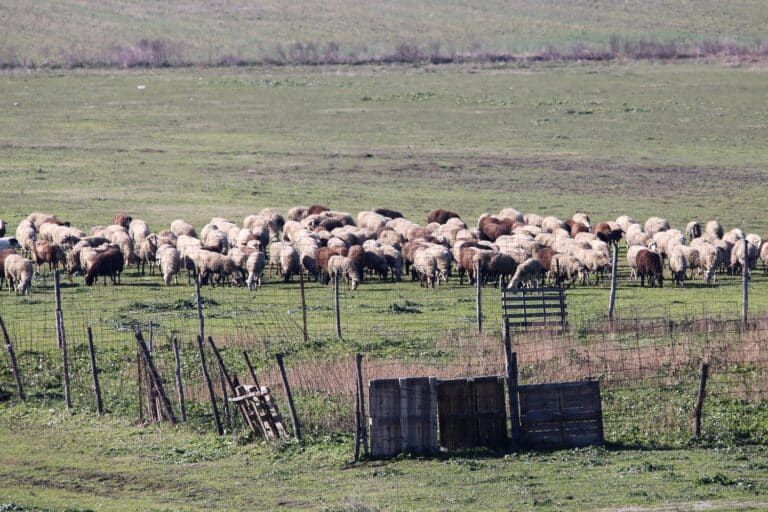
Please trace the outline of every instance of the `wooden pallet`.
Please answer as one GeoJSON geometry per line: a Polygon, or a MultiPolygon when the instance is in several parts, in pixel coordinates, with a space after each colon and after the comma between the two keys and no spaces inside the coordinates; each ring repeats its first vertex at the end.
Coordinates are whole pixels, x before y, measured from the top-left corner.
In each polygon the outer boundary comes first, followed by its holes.
{"type": "Polygon", "coordinates": [[[255,433],[268,439],[288,439],[289,437],[283,423],[282,417],[268,387],[264,386],[259,387],[252,385],[240,385],[235,388],[236,396],[229,399],[229,401],[235,403],[244,410],[249,425],[255,433]]]}

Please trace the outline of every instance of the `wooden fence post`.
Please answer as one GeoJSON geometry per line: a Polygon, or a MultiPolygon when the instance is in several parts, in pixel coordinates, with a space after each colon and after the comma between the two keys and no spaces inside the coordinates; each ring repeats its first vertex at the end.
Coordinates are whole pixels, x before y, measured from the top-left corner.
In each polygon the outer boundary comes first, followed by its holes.
{"type": "Polygon", "coordinates": [[[707,378],[708,378],[708,372],[709,364],[705,362],[702,362],[700,368],[700,378],[699,387],[696,405],[694,413],[694,434],[697,438],[701,436],[701,427],[702,411],[705,399],[707,378]]]}
{"type": "Polygon", "coordinates": [[[176,418],[172,408],[171,403],[166,394],[163,387],[162,382],[153,361],[142,335],[141,331],[137,329],[135,332],[135,337],[140,350],[145,362],[150,379],[151,385],[159,396],[163,412],[171,425],[176,425],[176,418]]]}
{"type": "Polygon", "coordinates": [[[481,273],[481,264],[479,260],[476,264],[476,306],[477,328],[478,333],[482,333],[483,326],[482,305],[482,283],[483,277],[481,273]]]}
{"type": "Polygon", "coordinates": [[[179,343],[178,339],[174,337],[171,341],[174,353],[175,365],[175,378],[179,403],[179,409],[181,421],[186,423],[187,417],[186,413],[185,398],[182,377],[182,372],[179,343]]]}
{"type": "Polygon", "coordinates": [[[283,362],[283,354],[276,354],[276,359],[279,369],[281,377],[286,393],[290,412],[294,428],[294,434],[297,440],[301,441],[302,437],[301,435],[300,426],[294,403],[292,394],[283,362]]]}
{"type": "Polygon", "coordinates": [[[358,461],[360,452],[360,446],[362,443],[364,455],[368,456],[368,445],[366,421],[364,393],[362,367],[363,354],[357,353],[355,357],[356,375],[356,413],[355,418],[356,430],[355,437],[354,460],[358,461]]]}
{"type": "Polygon", "coordinates": [[[749,299],[748,296],[749,268],[748,247],[748,242],[745,237],[743,241],[744,249],[744,262],[742,270],[742,309],[741,318],[742,328],[747,328],[748,308],[749,299]]]}
{"type": "Polygon", "coordinates": [[[510,412],[511,432],[511,436],[514,446],[517,447],[519,443],[520,433],[520,425],[518,403],[518,374],[516,353],[511,351],[511,344],[509,340],[505,340],[504,345],[505,359],[505,363],[507,374],[508,396],[510,412]]]}
{"type": "Polygon", "coordinates": [[[93,383],[93,389],[96,400],[97,412],[100,417],[104,414],[102,398],[95,355],[95,350],[93,340],[92,329],[89,325],[87,328],[87,337],[93,383]]]}
{"type": "Polygon", "coordinates": [[[62,364],[63,388],[65,401],[67,409],[72,409],[72,404],[70,386],[70,382],[68,362],[68,350],[67,346],[63,315],[61,307],[60,282],[60,275],[58,269],[54,273],[54,283],[55,303],[56,307],[55,314],[55,321],[58,343],[62,357],[62,364]]]}
{"type": "Polygon", "coordinates": [[[201,366],[208,390],[214,418],[215,425],[218,435],[223,435],[224,431],[223,430],[219,413],[216,403],[215,395],[212,382],[209,374],[204,353],[203,338],[198,335],[197,339],[201,364],[201,366]]]}
{"type": "Polygon", "coordinates": [[[308,341],[307,313],[305,293],[305,284],[303,275],[303,271],[299,274],[300,282],[300,287],[301,307],[302,311],[303,333],[303,338],[305,345],[308,341]]]}
{"type": "Polygon", "coordinates": [[[140,353],[140,349],[137,347],[136,359],[137,369],[137,383],[138,401],[139,423],[143,424],[144,420],[143,407],[143,397],[142,382],[143,378],[142,365],[142,361],[140,353]]]}
{"type": "Polygon", "coordinates": [[[612,261],[611,284],[608,311],[608,317],[612,322],[614,315],[616,298],[617,286],[618,248],[618,242],[613,241],[612,244],[612,261]]]}
{"type": "Polygon", "coordinates": [[[333,288],[334,290],[334,305],[336,328],[336,333],[338,338],[342,338],[341,322],[340,313],[339,290],[339,276],[337,272],[334,276],[333,288]]]}
{"type": "Polygon", "coordinates": [[[17,395],[21,401],[25,401],[26,397],[23,387],[22,380],[14,349],[5,325],[0,315],[0,327],[4,340],[5,347],[9,355],[15,379],[17,390],[17,395]]]}

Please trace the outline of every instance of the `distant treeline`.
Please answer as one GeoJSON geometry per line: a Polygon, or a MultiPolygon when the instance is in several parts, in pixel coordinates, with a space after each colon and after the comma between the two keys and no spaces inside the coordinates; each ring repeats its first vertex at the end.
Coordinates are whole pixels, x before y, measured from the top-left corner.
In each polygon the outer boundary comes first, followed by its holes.
{"type": "Polygon", "coordinates": [[[605,44],[577,42],[565,47],[547,46],[537,51],[522,53],[500,52],[486,49],[479,43],[467,51],[443,50],[441,45],[434,43],[426,46],[404,41],[389,52],[377,53],[366,50],[342,49],[338,43],[295,42],[289,45],[277,44],[259,58],[249,58],[234,54],[224,54],[206,61],[186,58],[183,44],[163,39],[143,39],[130,46],[115,45],[95,56],[89,56],[86,49],[76,47],[60,51],[58,57],[50,57],[40,61],[25,57],[14,47],[0,49],[0,69],[112,68],[214,66],[310,65],[426,64],[561,61],[599,61],[656,59],[662,60],[712,58],[762,59],[768,56],[768,39],[750,44],[741,44],[729,41],[705,40],[696,42],[672,40],[629,39],[614,35],[605,44]]]}

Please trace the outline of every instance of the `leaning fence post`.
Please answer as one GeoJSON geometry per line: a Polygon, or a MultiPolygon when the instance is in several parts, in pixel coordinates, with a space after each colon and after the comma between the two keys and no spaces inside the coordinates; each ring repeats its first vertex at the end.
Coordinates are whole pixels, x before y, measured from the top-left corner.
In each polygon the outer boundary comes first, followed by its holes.
{"type": "Polygon", "coordinates": [[[362,367],[363,354],[357,353],[355,357],[356,375],[356,413],[355,417],[356,431],[355,436],[354,459],[356,462],[359,458],[360,450],[360,445],[362,444],[364,453],[367,457],[368,453],[367,431],[365,422],[366,420],[363,382],[362,367]]]}
{"type": "Polygon", "coordinates": [[[701,427],[702,411],[705,399],[707,378],[708,378],[708,372],[709,364],[705,362],[702,362],[700,368],[700,378],[698,394],[694,415],[694,434],[697,438],[701,436],[701,427]]]}
{"type": "Polygon", "coordinates": [[[301,308],[302,310],[303,334],[303,338],[305,345],[308,341],[307,315],[306,301],[305,294],[305,283],[303,275],[303,272],[299,273],[300,285],[301,308]]]}
{"type": "Polygon", "coordinates": [[[72,409],[72,404],[70,388],[69,368],[68,361],[68,351],[64,324],[63,313],[61,308],[60,279],[59,271],[57,269],[54,273],[54,288],[56,309],[55,314],[55,321],[58,343],[62,353],[62,367],[64,396],[67,409],[72,409]]]}
{"type": "Polygon", "coordinates": [[[340,314],[339,291],[339,276],[337,272],[334,276],[333,286],[334,292],[334,305],[336,328],[336,333],[338,338],[342,338],[341,323],[340,314]]]}
{"type": "Polygon", "coordinates": [[[104,412],[100,385],[98,375],[98,369],[96,363],[94,343],[93,342],[92,328],[88,325],[87,330],[87,338],[93,382],[93,389],[96,400],[97,412],[99,416],[102,416],[104,412]]]}
{"type": "Polygon", "coordinates": [[[612,259],[611,282],[608,311],[608,317],[612,322],[614,315],[617,287],[617,277],[618,255],[618,242],[612,242],[612,259]]]}
{"type": "Polygon", "coordinates": [[[744,248],[744,258],[742,272],[742,309],[741,318],[742,328],[747,328],[748,306],[748,293],[749,271],[748,242],[746,238],[743,240],[744,248]]]}
{"type": "Polygon", "coordinates": [[[482,333],[483,324],[482,311],[482,303],[481,299],[482,295],[482,281],[483,277],[481,273],[481,264],[479,260],[476,264],[476,305],[477,327],[478,333],[482,333]]]}
{"type": "Polygon", "coordinates": [[[162,382],[153,361],[142,335],[141,331],[137,329],[134,334],[138,345],[145,362],[151,385],[160,396],[163,412],[171,425],[175,425],[176,421],[175,415],[172,408],[171,403],[166,394],[163,387],[162,382]]]}
{"type": "Polygon", "coordinates": [[[290,412],[294,428],[294,434],[297,440],[301,441],[302,437],[301,435],[300,426],[294,403],[292,394],[283,362],[283,354],[275,354],[281,377],[286,393],[290,412]]]}
{"type": "Polygon", "coordinates": [[[181,421],[184,422],[187,420],[186,411],[185,400],[182,377],[182,371],[180,353],[178,338],[173,337],[171,342],[174,353],[175,365],[175,378],[179,403],[179,409],[181,421]]]}
{"type": "Polygon", "coordinates": [[[516,353],[511,351],[511,344],[509,340],[504,340],[505,363],[507,375],[508,393],[512,439],[514,446],[517,447],[519,443],[520,433],[520,425],[518,405],[518,374],[516,353]]]}
{"type": "Polygon", "coordinates": [[[198,335],[197,339],[200,357],[201,366],[208,390],[214,418],[215,425],[218,435],[223,435],[224,432],[222,426],[216,402],[213,386],[208,370],[205,357],[202,337],[198,335]]]}
{"type": "Polygon", "coordinates": [[[21,401],[25,401],[26,396],[24,392],[21,376],[17,362],[16,355],[5,325],[1,316],[0,319],[0,328],[2,331],[5,347],[9,355],[15,379],[17,390],[17,395],[21,401]]]}

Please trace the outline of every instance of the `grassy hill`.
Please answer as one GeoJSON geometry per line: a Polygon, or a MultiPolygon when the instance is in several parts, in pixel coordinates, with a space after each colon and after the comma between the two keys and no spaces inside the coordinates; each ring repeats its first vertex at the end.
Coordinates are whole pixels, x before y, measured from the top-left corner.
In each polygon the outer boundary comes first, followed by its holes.
{"type": "Polygon", "coordinates": [[[768,18],[768,3],[758,0],[739,0],[725,4],[716,0],[690,2],[586,0],[569,1],[487,0],[476,2],[444,2],[437,0],[366,2],[351,0],[284,2],[269,0],[257,3],[238,0],[159,2],[152,0],[90,2],[85,0],[37,1],[10,0],[0,4],[0,61],[42,64],[79,64],[97,61],[122,62],[146,50],[136,43],[143,39],[163,42],[159,52],[171,61],[206,63],[230,59],[249,61],[289,57],[295,42],[315,45],[304,51],[356,56],[365,59],[395,52],[402,43],[414,44],[423,51],[444,54],[486,51],[519,53],[540,49],[548,44],[561,49],[579,43],[607,45],[613,35],[632,39],[675,40],[684,42],[725,41],[752,45],[766,37],[765,29],[768,18]]]}

